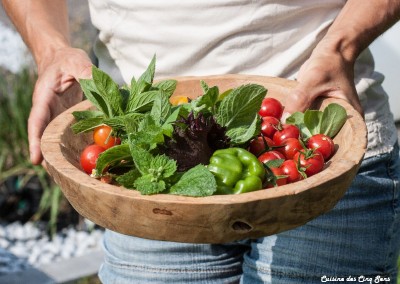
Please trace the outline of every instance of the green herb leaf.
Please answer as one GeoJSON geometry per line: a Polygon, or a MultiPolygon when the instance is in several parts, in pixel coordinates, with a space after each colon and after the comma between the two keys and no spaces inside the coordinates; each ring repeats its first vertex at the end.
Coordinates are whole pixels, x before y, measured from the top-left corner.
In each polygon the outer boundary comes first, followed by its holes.
{"type": "Polygon", "coordinates": [[[229,129],[226,133],[226,134],[230,139],[230,143],[233,145],[240,145],[245,143],[257,135],[260,131],[261,124],[259,119],[257,115],[254,118],[253,122],[249,125],[244,125],[229,129]]]}
{"type": "Polygon", "coordinates": [[[122,175],[117,177],[116,179],[117,183],[129,189],[134,189],[134,183],[141,175],[139,171],[135,168],[122,175]]]}
{"type": "Polygon", "coordinates": [[[91,117],[93,118],[89,118],[82,120],[81,120],[75,123],[71,126],[72,131],[76,134],[90,131],[91,130],[92,130],[98,126],[104,124],[104,118],[102,117],[91,117]]]}
{"type": "Polygon", "coordinates": [[[330,103],[324,110],[322,115],[321,122],[320,130],[322,134],[324,134],[332,138],[336,135],[345,123],[347,118],[347,113],[344,107],[336,103],[330,103]]]}
{"type": "Polygon", "coordinates": [[[186,172],[182,176],[177,183],[170,188],[170,193],[178,195],[182,195],[198,197],[209,196],[213,194],[217,190],[217,186],[214,175],[203,165],[197,165],[186,172]]]}
{"type": "Polygon", "coordinates": [[[215,113],[215,106],[218,99],[219,93],[219,88],[216,86],[210,88],[204,81],[201,81],[201,85],[204,93],[202,96],[200,96],[191,102],[191,106],[194,112],[197,113],[201,111],[207,110],[209,112],[213,114],[215,113]]]}
{"type": "Polygon", "coordinates": [[[175,90],[177,85],[177,81],[172,79],[167,79],[169,80],[163,80],[153,84],[153,87],[156,89],[161,90],[169,97],[171,97],[175,90]]]}
{"type": "Polygon", "coordinates": [[[132,160],[131,154],[129,146],[130,145],[124,144],[120,145],[117,145],[106,150],[100,154],[97,160],[96,165],[96,170],[98,174],[102,174],[104,170],[111,165],[121,162],[123,160],[132,160]]]}
{"type": "Polygon", "coordinates": [[[141,93],[129,98],[129,100],[127,104],[126,112],[129,113],[134,112],[138,112],[143,113],[148,111],[152,108],[154,100],[159,94],[160,90],[151,90],[153,91],[149,91],[141,93]]]}
{"type": "Polygon", "coordinates": [[[182,108],[181,106],[175,106],[171,108],[171,113],[167,118],[162,126],[163,132],[163,134],[169,137],[172,137],[174,128],[173,129],[173,124],[178,118],[181,112],[182,108]]]}
{"type": "Polygon", "coordinates": [[[155,181],[152,175],[148,174],[150,175],[145,175],[140,177],[135,180],[134,185],[135,189],[139,191],[140,193],[144,195],[148,195],[160,193],[166,189],[166,186],[165,181],[161,180],[159,181],[155,181]]]}
{"type": "Polygon", "coordinates": [[[222,100],[218,110],[216,118],[218,123],[222,126],[227,127],[228,129],[239,126],[250,125],[253,123],[255,115],[258,115],[258,110],[260,109],[262,101],[266,94],[267,90],[263,86],[254,84],[248,84],[239,87],[235,89],[228,95],[222,100]]]}
{"type": "Polygon", "coordinates": [[[131,92],[130,97],[133,98],[134,96],[146,91],[150,88],[152,84],[154,79],[155,71],[156,56],[154,55],[150,63],[145,71],[139,78],[135,84],[131,85],[131,92]]]}
{"type": "Polygon", "coordinates": [[[286,159],[276,159],[274,160],[270,160],[265,163],[264,164],[270,168],[276,168],[280,167],[285,160],[286,159]]]}
{"type": "Polygon", "coordinates": [[[101,111],[91,110],[86,110],[84,111],[76,111],[72,112],[72,114],[77,121],[78,121],[90,118],[103,117],[103,113],[101,111]]]}
{"type": "Polygon", "coordinates": [[[322,112],[317,110],[312,110],[308,109],[310,110],[306,110],[304,114],[304,123],[312,135],[319,134],[320,132],[320,128],[322,116],[322,112]]]}
{"type": "Polygon", "coordinates": [[[131,135],[129,135],[129,144],[130,152],[133,158],[136,167],[142,175],[144,175],[148,174],[148,169],[150,168],[150,164],[153,157],[149,152],[142,148],[136,145],[131,139],[131,135]]]}
{"type": "Polygon", "coordinates": [[[312,136],[311,132],[310,131],[306,126],[304,122],[304,113],[300,112],[296,112],[294,113],[286,119],[286,123],[295,125],[299,128],[301,133],[301,137],[306,138],[308,138],[312,136]]]}
{"type": "Polygon", "coordinates": [[[119,90],[119,85],[115,82],[114,82],[110,76],[101,70],[94,66],[93,65],[92,70],[93,81],[96,87],[97,92],[103,99],[107,106],[109,115],[112,117],[122,114],[122,97],[119,90]]]}
{"type": "Polygon", "coordinates": [[[139,123],[137,132],[130,136],[132,143],[136,144],[136,145],[148,150],[154,149],[158,146],[156,145],[164,142],[163,130],[159,123],[155,122],[153,118],[149,115],[145,115],[143,119],[139,123]]]}
{"type": "Polygon", "coordinates": [[[91,79],[80,79],[79,82],[80,86],[82,89],[87,99],[100,111],[107,117],[109,117],[113,114],[109,112],[109,108],[104,98],[98,94],[98,92],[93,80],[91,79]]]}
{"type": "Polygon", "coordinates": [[[144,116],[143,114],[135,113],[130,113],[130,114],[104,119],[103,123],[109,126],[115,131],[121,133],[131,133],[136,132],[140,121],[142,120],[144,116]]]}
{"type": "Polygon", "coordinates": [[[175,173],[177,169],[177,165],[175,160],[171,159],[165,155],[156,155],[150,162],[150,169],[147,171],[152,174],[153,174],[156,179],[163,179],[167,178],[171,176],[175,173]]]}
{"type": "Polygon", "coordinates": [[[169,99],[167,95],[162,91],[159,91],[158,95],[155,97],[152,108],[150,114],[156,122],[162,125],[168,117],[170,113],[171,108],[171,104],[169,103],[169,99]]]}

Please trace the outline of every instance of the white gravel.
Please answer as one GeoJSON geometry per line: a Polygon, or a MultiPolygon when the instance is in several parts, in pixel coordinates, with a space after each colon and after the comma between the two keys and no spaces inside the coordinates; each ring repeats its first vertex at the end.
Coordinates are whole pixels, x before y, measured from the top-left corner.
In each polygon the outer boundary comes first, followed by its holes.
{"type": "Polygon", "coordinates": [[[33,223],[29,222],[23,225],[19,222],[15,222],[10,224],[0,226],[0,274],[13,273],[23,270],[30,266],[36,267],[50,263],[81,256],[87,253],[101,250],[101,246],[103,230],[99,229],[94,229],[91,231],[78,231],[73,228],[67,228],[58,233],[51,240],[45,232],[40,229],[33,223]]]}

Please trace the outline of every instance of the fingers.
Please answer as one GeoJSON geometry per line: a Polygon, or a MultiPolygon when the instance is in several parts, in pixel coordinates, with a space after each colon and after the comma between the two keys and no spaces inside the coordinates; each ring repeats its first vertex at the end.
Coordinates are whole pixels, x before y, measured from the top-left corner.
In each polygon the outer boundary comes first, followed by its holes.
{"type": "Polygon", "coordinates": [[[30,156],[31,162],[36,165],[40,164],[43,159],[41,152],[40,143],[43,132],[50,121],[57,115],[82,100],[82,92],[77,81],[80,79],[86,79],[91,78],[92,70],[92,64],[88,56],[83,50],[70,48],[66,48],[58,50],[42,64],[39,69],[39,77],[33,95],[31,112],[28,121],[28,133],[30,156]]]}
{"type": "Polygon", "coordinates": [[[28,121],[28,134],[29,146],[30,158],[31,162],[35,165],[39,165],[43,159],[41,152],[40,144],[41,138],[45,128],[50,121],[50,110],[45,104],[35,103],[32,107],[28,121]]]}

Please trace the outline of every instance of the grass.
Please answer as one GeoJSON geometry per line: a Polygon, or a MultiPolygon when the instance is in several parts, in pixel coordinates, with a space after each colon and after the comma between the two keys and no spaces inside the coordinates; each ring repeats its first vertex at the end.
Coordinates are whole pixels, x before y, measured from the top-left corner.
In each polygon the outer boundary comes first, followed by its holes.
{"type": "Polygon", "coordinates": [[[43,191],[37,212],[32,216],[32,220],[39,220],[44,214],[49,213],[49,218],[48,227],[49,231],[52,235],[57,231],[56,224],[62,195],[59,187],[55,185],[41,166],[35,166],[30,163],[29,159],[29,155],[27,131],[27,122],[30,111],[32,95],[36,78],[36,74],[28,70],[24,70],[18,74],[11,74],[4,72],[0,72],[0,172],[0,184],[14,176],[18,176],[18,187],[21,188],[34,177],[38,178],[43,191]]]}

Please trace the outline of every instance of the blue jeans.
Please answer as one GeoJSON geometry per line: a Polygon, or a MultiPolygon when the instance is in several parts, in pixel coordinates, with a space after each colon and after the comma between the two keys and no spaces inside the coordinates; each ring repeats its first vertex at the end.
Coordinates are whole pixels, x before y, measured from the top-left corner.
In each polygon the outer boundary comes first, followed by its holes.
{"type": "Polygon", "coordinates": [[[99,277],[103,283],[250,283],[280,283],[284,284],[297,283],[351,283],[347,277],[354,277],[352,283],[375,283],[376,279],[389,280],[379,283],[396,283],[397,271],[397,260],[400,248],[400,196],[399,183],[400,169],[399,150],[397,146],[389,153],[365,159],[351,187],[334,209],[301,227],[275,235],[253,240],[245,240],[227,244],[214,245],[204,244],[189,244],[148,240],[124,235],[107,230],[104,237],[105,261],[100,270],[99,277]]]}

